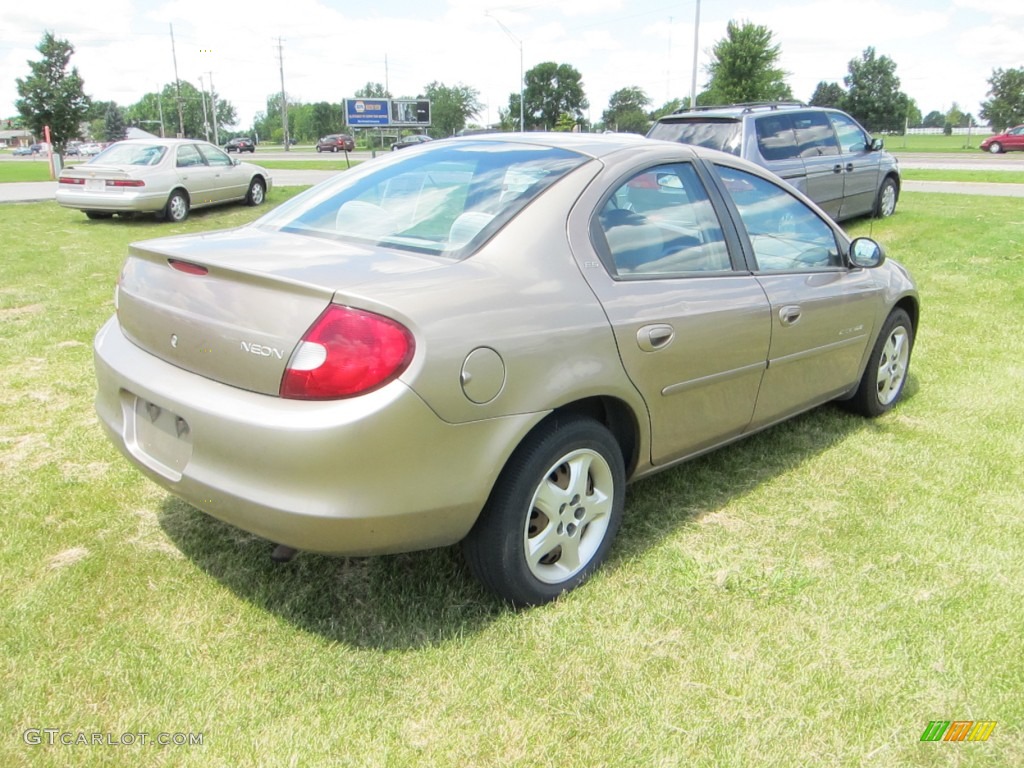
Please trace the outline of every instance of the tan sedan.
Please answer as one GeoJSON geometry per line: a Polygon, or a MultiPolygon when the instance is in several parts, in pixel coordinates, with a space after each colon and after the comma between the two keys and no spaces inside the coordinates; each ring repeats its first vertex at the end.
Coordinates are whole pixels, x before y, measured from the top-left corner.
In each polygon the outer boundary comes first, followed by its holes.
{"type": "Polygon", "coordinates": [[[471,569],[488,588],[517,605],[541,603],[581,583],[605,558],[624,513],[625,484],[835,399],[870,417],[888,412],[903,392],[918,318],[918,297],[912,277],[868,238],[852,241],[819,209],[774,176],[739,158],[683,145],[621,136],[508,134],[439,141],[362,165],[300,195],[246,228],[133,244],[119,278],[116,313],[96,337],[97,409],[110,438],[146,475],[205,512],[292,550],[358,555],[400,552],[461,542],[471,569]]]}
{"type": "Polygon", "coordinates": [[[156,213],[169,221],[179,222],[185,219],[191,209],[232,202],[244,202],[249,205],[261,205],[272,186],[271,175],[262,167],[232,159],[223,150],[206,142],[187,139],[154,139],[123,140],[113,144],[85,164],[66,167],[59,176],[56,200],[62,206],[82,210],[91,219],[109,218],[114,214],[156,213]]]}

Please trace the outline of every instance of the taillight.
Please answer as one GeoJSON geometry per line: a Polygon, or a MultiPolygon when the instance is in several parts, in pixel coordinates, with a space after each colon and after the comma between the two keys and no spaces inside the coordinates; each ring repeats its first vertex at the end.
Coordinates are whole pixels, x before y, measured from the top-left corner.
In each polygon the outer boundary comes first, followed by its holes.
{"type": "Polygon", "coordinates": [[[412,358],[415,346],[411,332],[398,322],[377,314],[338,305],[330,305],[319,317],[305,334],[289,360],[280,387],[280,396],[289,399],[325,400],[351,397],[375,390],[394,380],[405,370],[412,358]]]}
{"type": "Polygon", "coordinates": [[[145,181],[138,179],[127,179],[123,180],[106,180],[106,186],[115,187],[141,187],[145,186],[145,181]]]}
{"type": "Polygon", "coordinates": [[[59,184],[84,185],[85,179],[81,178],[67,177],[60,177],[58,180],[59,184]]]}

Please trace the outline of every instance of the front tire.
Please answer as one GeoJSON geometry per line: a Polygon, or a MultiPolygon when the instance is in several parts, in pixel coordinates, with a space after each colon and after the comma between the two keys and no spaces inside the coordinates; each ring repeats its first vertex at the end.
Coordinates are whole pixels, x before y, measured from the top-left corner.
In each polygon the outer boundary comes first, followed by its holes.
{"type": "Polygon", "coordinates": [[[190,209],[190,205],[187,193],[179,189],[173,191],[168,200],[164,209],[164,219],[169,222],[178,223],[183,221],[187,218],[190,209]]]}
{"type": "Polygon", "coordinates": [[[263,203],[265,199],[265,193],[266,189],[263,180],[257,177],[251,180],[245,201],[248,206],[257,206],[263,203]]]}
{"type": "Polygon", "coordinates": [[[989,145],[988,151],[993,154],[1000,154],[1003,150],[1002,145],[998,142],[994,142],[989,145]]]}
{"type": "Polygon", "coordinates": [[[896,309],[889,315],[875,344],[856,394],[846,404],[852,411],[868,417],[877,417],[891,410],[901,396],[906,382],[914,339],[914,330],[908,314],[903,309],[896,309]]]}
{"type": "Polygon", "coordinates": [[[877,195],[874,213],[876,218],[887,218],[893,214],[897,205],[898,193],[896,183],[891,177],[887,177],[883,182],[879,190],[877,195]]]}
{"type": "Polygon", "coordinates": [[[608,429],[590,418],[556,417],[526,438],[509,459],[472,531],[463,542],[463,551],[471,571],[485,587],[515,606],[543,604],[572,589],[589,577],[605,558],[621,522],[625,493],[625,469],[621,449],[608,429]]]}

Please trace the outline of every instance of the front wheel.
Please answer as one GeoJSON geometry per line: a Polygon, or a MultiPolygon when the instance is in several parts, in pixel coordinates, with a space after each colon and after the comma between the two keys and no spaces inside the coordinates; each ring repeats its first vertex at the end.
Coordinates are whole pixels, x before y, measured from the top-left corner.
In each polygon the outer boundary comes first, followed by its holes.
{"type": "Polygon", "coordinates": [[[177,223],[183,221],[187,218],[190,206],[187,194],[182,190],[176,190],[171,193],[164,210],[164,218],[168,221],[177,223]]]}
{"type": "Polygon", "coordinates": [[[250,183],[249,189],[245,201],[248,206],[257,206],[263,203],[265,199],[265,185],[261,178],[253,178],[250,183]]]}
{"type": "Polygon", "coordinates": [[[470,570],[489,589],[515,606],[543,604],[581,584],[603,562],[620,525],[625,497],[625,467],[620,447],[608,429],[592,419],[577,417],[556,417],[546,426],[530,435],[514,452],[495,485],[478,521],[462,545],[470,570]]]}
{"type": "Polygon", "coordinates": [[[892,177],[887,177],[883,182],[881,187],[878,192],[874,213],[877,218],[886,218],[892,215],[895,211],[898,195],[896,184],[892,177]]]}
{"type": "Polygon", "coordinates": [[[914,330],[908,314],[903,309],[896,309],[889,315],[875,344],[856,394],[845,404],[852,410],[865,416],[876,417],[888,412],[899,400],[906,382],[914,339],[914,330]]]}
{"type": "Polygon", "coordinates": [[[1000,154],[1003,150],[1001,144],[998,142],[993,142],[988,149],[990,153],[995,154],[1000,154]]]}

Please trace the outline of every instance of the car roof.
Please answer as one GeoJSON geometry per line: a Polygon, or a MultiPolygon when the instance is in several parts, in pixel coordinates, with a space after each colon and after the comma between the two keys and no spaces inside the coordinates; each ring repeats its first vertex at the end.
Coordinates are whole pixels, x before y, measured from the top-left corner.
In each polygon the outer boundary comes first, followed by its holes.
{"type": "Polygon", "coordinates": [[[124,144],[151,145],[173,147],[188,144],[210,144],[210,142],[198,139],[190,139],[168,138],[152,137],[154,138],[147,138],[125,139],[115,143],[124,144]]]}
{"type": "Polygon", "coordinates": [[[834,112],[839,111],[834,109],[809,105],[801,102],[783,101],[776,102],[756,102],[709,106],[698,106],[694,109],[684,108],[659,118],[660,121],[709,117],[725,117],[737,119],[747,115],[761,114],[782,111],[823,111],[834,112]]]}

